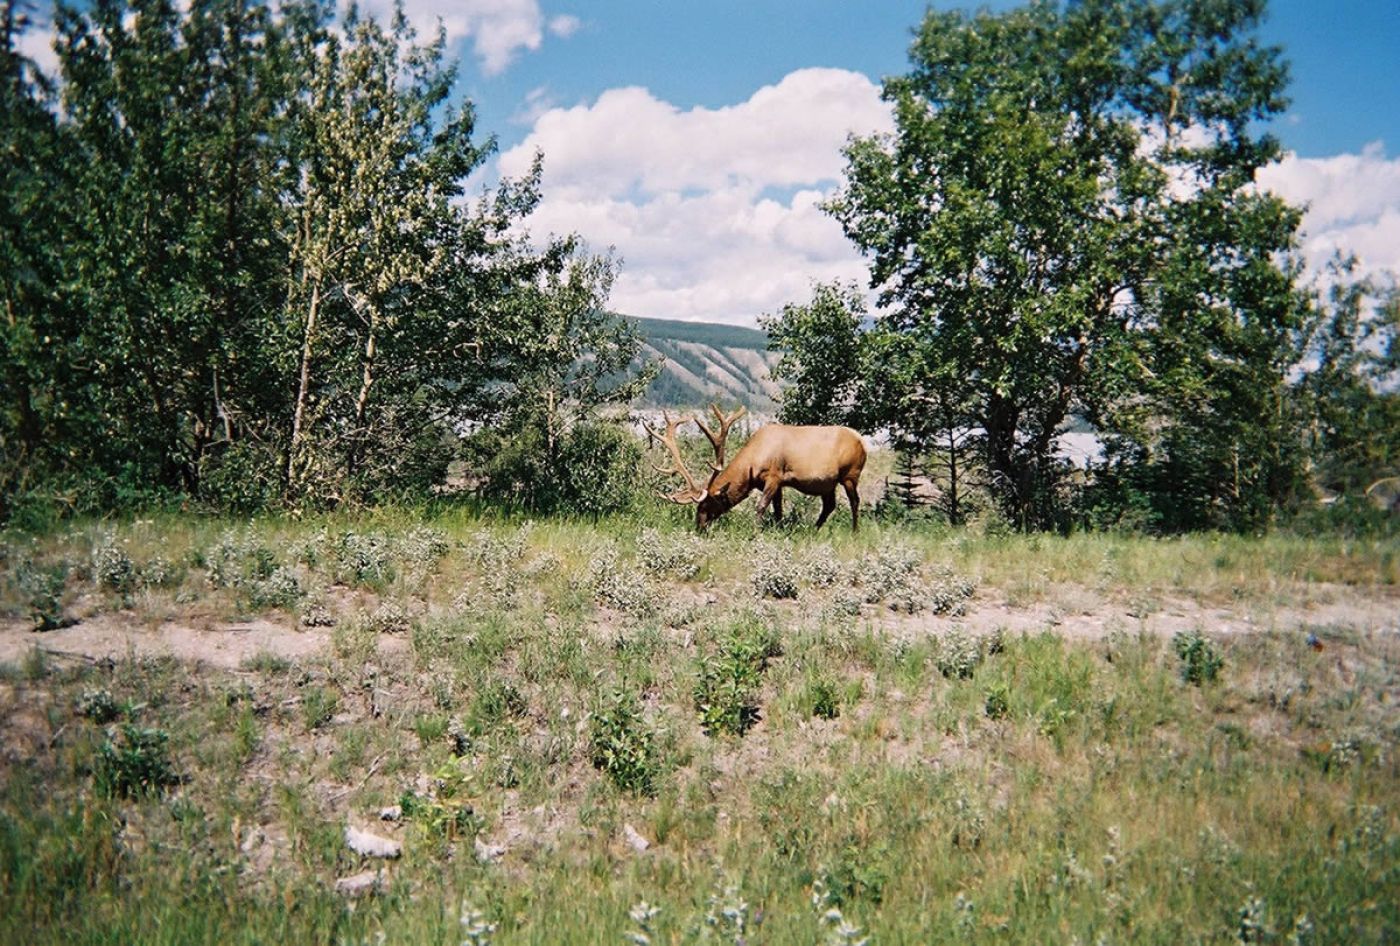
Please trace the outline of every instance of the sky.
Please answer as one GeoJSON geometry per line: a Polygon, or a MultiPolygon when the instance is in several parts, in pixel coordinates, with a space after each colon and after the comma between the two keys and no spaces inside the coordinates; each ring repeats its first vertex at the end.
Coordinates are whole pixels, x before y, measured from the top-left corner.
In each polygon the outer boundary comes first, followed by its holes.
{"type": "MultiPolygon", "coordinates": [[[[593,252],[612,252],[620,264],[609,307],[630,315],[753,325],[758,317],[810,298],[812,283],[836,279],[866,283],[864,261],[819,204],[839,186],[844,165],[840,150],[849,135],[891,130],[891,119],[879,96],[880,78],[906,71],[910,36],[927,9],[967,6],[940,0],[559,0],[404,0],[411,19],[425,31],[441,20],[460,65],[459,94],[473,100],[481,132],[497,135],[500,149],[482,179],[523,174],[536,150],[544,151],[544,200],[529,225],[534,234],[578,232],[593,252]]],[[[1307,209],[1303,239],[1305,255],[1319,270],[1337,249],[1357,254],[1366,270],[1400,272],[1400,0],[1272,0],[1262,40],[1283,46],[1292,69],[1291,106],[1271,129],[1289,151],[1283,162],[1262,172],[1261,183],[1307,209]]],[[[363,8],[385,13],[393,0],[362,0],[363,8]]],[[[1001,10],[1016,4],[994,0],[979,5],[1001,10]]]]}

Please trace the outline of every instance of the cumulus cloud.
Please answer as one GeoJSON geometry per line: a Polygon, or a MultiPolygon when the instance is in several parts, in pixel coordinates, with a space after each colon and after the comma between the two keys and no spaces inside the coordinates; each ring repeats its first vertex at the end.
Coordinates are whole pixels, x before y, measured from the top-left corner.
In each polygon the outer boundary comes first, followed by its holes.
{"type": "Polygon", "coordinates": [[[817,205],[837,187],[844,164],[841,149],[849,135],[891,130],[891,118],[877,86],[862,74],[836,69],[803,69],[755,92],[747,101],[730,107],[681,109],[640,88],[611,89],[590,104],[546,110],[536,121],[528,138],[500,156],[500,171],[508,176],[524,173],[537,148],[545,153],[544,201],[530,225],[540,232],[578,231],[596,247],[614,247],[625,264],[613,291],[612,306],[631,314],[752,324],[757,315],[808,297],[812,281],[863,279],[864,263],[837,226],[817,205]]]}
{"type": "Polygon", "coordinates": [[[1387,158],[1382,142],[1373,142],[1359,153],[1317,158],[1303,158],[1291,153],[1282,161],[1261,171],[1260,183],[1291,202],[1307,207],[1303,227],[1304,251],[1314,269],[1323,266],[1334,252],[1356,255],[1364,272],[1388,271],[1400,273],[1400,158],[1387,158]]]}
{"type": "MultiPolygon", "coordinates": [[[[405,10],[411,22],[425,35],[433,35],[440,20],[450,42],[468,40],[483,72],[490,76],[503,72],[521,51],[538,51],[546,31],[563,39],[573,34],[582,24],[576,16],[562,14],[546,19],[538,0],[405,0],[405,10]]],[[[366,7],[375,14],[386,18],[392,12],[393,0],[373,0],[366,7]]]]}

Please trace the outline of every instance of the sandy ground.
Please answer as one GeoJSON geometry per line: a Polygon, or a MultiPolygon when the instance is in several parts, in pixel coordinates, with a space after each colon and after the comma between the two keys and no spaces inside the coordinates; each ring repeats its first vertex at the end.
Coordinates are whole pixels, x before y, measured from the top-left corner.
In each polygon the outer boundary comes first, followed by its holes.
{"type": "MultiPolygon", "coordinates": [[[[1197,630],[1212,636],[1274,631],[1301,632],[1311,628],[1351,629],[1360,632],[1400,633],[1400,589],[1310,585],[1274,604],[1247,603],[1207,604],[1185,598],[1157,600],[1149,606],[1128,604],[1076,585],[1049,589],[1037,602],[1017,606],[990,589],[971,599],[966,614],[944,618],[926,613],[903,617],[878,606],[867,606],[859,622],[871,624],[894,636],[909,637],[941,633],[958,625],[975,632],[1036,632],[1050,628],[1070,638],[1097,639],[1114,632],[1148,632],[1168,637],[1182,630],[1197,630]]],[[[0,621],[0,662],[17,663],[36,645],[54,656],[93,660],[134,656],[165,656],[231,670],[258,655],[270,655],[294,661],[314,659],[330,652],[332,629],[298,627],[293,616],[279,615],[235,623],[168,620],[153,625],[126,611],[99,614],[61,629],[36,634],[25,621],[0,621]]],[[[408,645],[403,636],[383,638],[381,646],[392,650],[408,645]]],[[[796,601],[784,605],[797,612],[811,607],[796,601]]]]}

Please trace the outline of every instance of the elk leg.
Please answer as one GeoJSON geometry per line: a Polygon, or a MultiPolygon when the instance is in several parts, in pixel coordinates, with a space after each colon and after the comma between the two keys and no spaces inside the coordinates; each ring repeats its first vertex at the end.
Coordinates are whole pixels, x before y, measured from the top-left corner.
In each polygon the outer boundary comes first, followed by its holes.
{"type": "Polygon", "coordinates": [[[775,492],[772,501],[773,518],[775,523],[781,524],[783,517],[782,490],[780,486],[775,492]]]}
{"type": "MultiPolygon", "coordinates": [[[[765,485],[758,501],[756,512],[758,523],[762,525],[763,516],[770,503],[774,502],[780,491],[781,487],[777,480],[765,485]]],[[[780,508],[780,499],[778,499],[775,508],[780,508]]]]}
{"type": "Polygon", "coordinates": [[[835,488],[822,495],[822,508],[815,527],[820,528],[835,509],[836,503],[835,488]]]}
{"type": "MultiPolygon", "coordinates": [[[[860,502],[856,484],[851,482],[846,482],[843,485],[851,507],[852,521],[852,532],[858,531],[858,515],[860,502]]],[[[833,493],[833,505],[834,503],[834,491],[833,493]]]]}

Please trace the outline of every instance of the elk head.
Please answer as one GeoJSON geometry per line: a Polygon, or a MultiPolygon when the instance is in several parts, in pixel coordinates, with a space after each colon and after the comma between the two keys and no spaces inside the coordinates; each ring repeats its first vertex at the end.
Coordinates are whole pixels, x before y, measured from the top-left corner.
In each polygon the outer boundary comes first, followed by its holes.
{"type": "Polygon", "coordinates": [[[715,487],[725,469],[725,445],[730,428],[745,412],[743,406],[727,417],[717,405],[710,405],[719,431],[713,430],[698,418],[686,417],[672,421],[667,413],[662,414],[666,421],[666,432],[662,434],[648,425],[644,425],[650,434],[666,446],[672,457],[672,466],[656,468],[663,474],[681,476],[687,486],[675,492],[661,496],[678,504],[697,504],[696,526],[702,530],[713,520],[733,506],[735,502],[725,490],[715,487]],[[677,427],[691,421],[695,421],[710,442],[715,452],[715,459],[711,465],[712,471],[705,487],[701,487],[685,466],[676,438],[677,427]]]}

